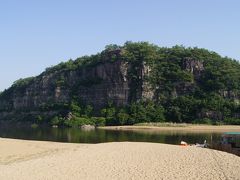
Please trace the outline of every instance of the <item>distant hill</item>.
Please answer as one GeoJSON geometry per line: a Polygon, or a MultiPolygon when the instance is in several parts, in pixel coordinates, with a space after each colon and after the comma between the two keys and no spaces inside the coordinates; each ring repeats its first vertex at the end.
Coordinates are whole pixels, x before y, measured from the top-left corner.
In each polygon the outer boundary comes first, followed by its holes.
{"type": "Polygon", "coordinates": [[[175,46],[171,48],[160,47],[146,42],[126,42],[124,46],[112,45],[108,45],[102,52],[95,55],[81,57],[46,69],[43,73],[36,77],[17,80],[11,87],[0,94],[0,120],[6,122],[28,122],[40,124],[45,123],[56,125],[79,126],[83,124],[110,125],[132,124],[143,122],[163,122],[167,121],[176,122],[226,124],[240,124],[240,62],[226,57],[222,57],[215,52],[211,52],[205,49],[193,48],[186,48],[182,46],[175,46]]]}

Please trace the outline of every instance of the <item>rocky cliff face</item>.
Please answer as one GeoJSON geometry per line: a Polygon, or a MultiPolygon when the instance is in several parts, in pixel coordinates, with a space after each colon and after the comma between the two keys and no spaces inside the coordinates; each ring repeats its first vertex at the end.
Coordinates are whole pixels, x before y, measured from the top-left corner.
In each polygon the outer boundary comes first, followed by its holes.
{"type": "MultiPolygon", "coordinates": [[[[13,109],[15,110],[28,108],[33,109],[38,107],[47,103],[68,103],[71,99],[72,95],[78,96],[84,103],[90,104],[97,108],[104,106],[111,99],[115,104],[119,105],[125,105],[128,101],[128,94],[129,90],[127,74],[128,65],[122,61],[117,61],[113,63],[108,62],[95,66],[67,72],[58,72],[40,76],[32,83],[21,92],[13,92],[12,98],[9,103],[12,103],[13,109]],[[59,85],[58,81],[62,81],[59,85]]],[[[2,102],[0,106],[5,106],[6,102],[2,102]]]]}
{"type": "Polygon", "coordinates": [[[185,58],[184,58],[182,66],[184,70],[185,70],[193,74],[195,79],[198,80],[201,76],[201,75],[204,70],[204,66],[202,62],[198,60],[191,58],[187,57],[185,58]]]}
{"type": "MultiPolygon", "coordinates": [[[[36,109],[43,105],[50,103],[70,103],[72,96],[77,96],[84,103],[91,105],[96,109],[99,109],[105,106],[109,101],[113,102],[117,106],[122,106],[127,105],[130,101],[130,91],[138,94],[138,99],[141,99],[142,97],[151,98],[153,93],[147,89],[146,83],[141,84],[144,87],[139,87],[139,89],[135,89],[135,87],[131,87],[131,80],[128,75],[130,65],[126,62],[120,60],[115,62],[108,62],[102,63],[93,67],[88,67],[72,71],[64,72],[57,72],[37,77],[35,81],[31,83],[25,88],[21,92],[17,91],[12,93],[11,99],[0,102],[0,108],[4,108],[7,104],[13,108],[13,110],[32,109],[36,109]]],[[[142,79],[149,71],[144,68],[139,75],[142,79]]]]}
{"type": "MultiPolygon", "coordinates": [[[[48,74],[44,74],[39,76],[31,83],[20,91],[13,91],[9,100],[0,101],[0,110],[8,106],[15,110],[22,110],[27,109],[36,110],[40,107],[47,104],[62,103],[70,103],[72,96],[77,96],[83,103],[91,105],[97,110],[101,109],[109,102],[113,102],[114,105],[118,106],[124,106],[128,104],[132,101],[143,99],[154,99],[154,91],[144,77],[151,75],[151,68],[145,64],[139,70],[137,74],[140,82],[139,86],[132,86],[132,80],[128,75],[131,68],[132,68],[130,64],[124,61],[119,60],[114,62],[104,62],[92,67],[83,68],[72,71],[59,71],[48,74]],[[132,97],[134,93],[134,98],[132,97]]],[[[189,92],[190,85],[186,84],[176,85],[176,90],[178,94],[185,94],[189,92]]],[[[194,64],[188,61],[190,65],[186,65],[191,71],[192,65],[194,64]]],[[[193,72],[196,72],[195,68],[193,72]]]]}
{"type": "Polygon", "coordinates": [[[127,76],[128,68],[128,64],[122,61],[117,61],[113,63],[107,62],[96,66],[92,68],[83,69],[77,72],[76,71],[77,75],[72,77],[78,77],[72,82],[74,85],[74,89],[76,89],[75,93],[84,103],[93,105],[97,109],[98,109],[106,105],[110,101],[111,101],[118,106],[126,105],[128,103],[129,93],[129,81],[127,76]],[[83,84],[85,80],[88,84],[83,84]]]}
{"type": "MultiPolygon", "coordinates": [[[[179,46],[175,49],[166,49],[160,50],[156,47],[139,43],[141,44],[128,44],[123,47],[104,50],[101,54],[91,57],[90,60],[85,62],[84,59],[67,62],[73,67],[66,67],[67,63],[54,70],[44,72],[40,75],[32,79],[24,80],[14,85],[0,95],[0,120],[13,114],[19,112],[28,114],[31,113],[36,115],[40,113],[47,113],[53,115],[58,111],[47,107],[69,105],[75,97],[85,105],[91,105],[97,113],[110,102],[116,107],[122,107],[141,100],[150,100],[157,104],[161,104],[170,115],[173,110],[177,111],[179,104],[171,104],[173,99],[182,96],[196,100],[196,108],[198,105],[199,98],[209,98],[205,95],[210,95],[214,94],[223,98],[234,101],[238,106],[240,97],[238,87],[238,83],[233,82],[229,83],[222,75],[215,67],[215,61],[219,63],[218,66],[223,67],[230,64],[224,61],[212,60],[211,59],[214,54],[210,53],[206,55],[204,50],[198,50],[195,56],[191,49],[182,49],[179,52],[179,46]],[[210,60],[203,59],[210,56],[210,60]],[[212,74],[212,69],[217,71],[212,74]],[[202,53],[203,57],[198,55],[202,53]],[[169,100],[171,103],[165,102],[169,100]],[[182,53],[186,51],[184,55],[182,53]]],[[[205,100],[201,102],[202,106],[201,112],[196,109],[191,113],[195,113],[196,117],[205,118],[223,119],[223,116],[214,110],[213,108],[205,107],[205,100]]],[[[231,62],[234,70],[239,66],[231,62]]],[[[216,55],[216,59],[221,58],[216,55]]],[[[238,111],[234,109],[233,113],[238,111]]]]}

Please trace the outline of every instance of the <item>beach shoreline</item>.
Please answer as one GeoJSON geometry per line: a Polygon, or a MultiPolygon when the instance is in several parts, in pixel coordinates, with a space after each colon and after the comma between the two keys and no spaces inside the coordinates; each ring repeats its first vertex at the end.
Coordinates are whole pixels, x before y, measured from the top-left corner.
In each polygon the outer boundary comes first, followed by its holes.
{"type": "Polygon", "coordinates": [[[240,179],[240,157],[227,153],[204,148],[186,147],[156,143],[122,142],[91,144],[82,144],[62,143],[39,141],[18,140],[14,139],[0,138],[0,179],[23,179],[27,180],[34,179],[52,179],[56,180],[71,179],[161,179],[240,179]]]}
{"type": "Polygon", "coordinates": [[[110,126],[98,127],[99,129],[112,130],[121,130],[125,131],[132,130],[136,131],[140,130],[155,131],[170,131],[168,130],[176,131],[195,132],[220,132],[218,133],[227,132],[240,132],[240,126],[238,125],[195,125],[175,126],[141,126],[143,125],[139,126],[134,125],[130,126],[110,126]]]}

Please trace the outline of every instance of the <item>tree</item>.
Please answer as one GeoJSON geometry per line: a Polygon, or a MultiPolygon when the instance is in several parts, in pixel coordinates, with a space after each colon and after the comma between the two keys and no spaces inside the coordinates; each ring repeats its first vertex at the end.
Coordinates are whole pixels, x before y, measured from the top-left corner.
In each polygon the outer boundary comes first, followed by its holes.
{"type": "Polygon", "coordinates": [[[81,116],[81,108],[79,104],[76,100],[72,100],[71,104],[70,105],[70,111],[75,115],[79,117],[81,116]]]}
{"type": "Polygon", "coordinates": [[[119,126],[120,125],[126,125],[128,122],[129,116],[124,109],[120,109],[118,113],[117,114],[117,118],[119,126]]]}
{"type": "Polygon", "coordinates": [[[114,125],[118,124],[114,121],[116,121],[116,110],[112,103],[109,102],[107,107],[101,110],[101,115],[106,118],[106,124],[109,125],[114,125]]]}
{"type": "Polygon", "coordinates": [[[91,105],[87,105],[84,110],[84,114],[88,117],[91,117],[92,116],[93,108],[91,105]]]}

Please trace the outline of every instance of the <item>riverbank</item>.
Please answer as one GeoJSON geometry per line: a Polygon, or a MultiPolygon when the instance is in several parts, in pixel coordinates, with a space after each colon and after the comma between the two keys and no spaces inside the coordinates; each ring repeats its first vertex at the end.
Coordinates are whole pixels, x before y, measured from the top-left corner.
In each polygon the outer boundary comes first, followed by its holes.
{"type": "Polygon", "coordinates": [[[234,125],[201,125],[183,124],[175,124],[167,126],[159,124],[159,126],[154,126],[146,124],[142,124],[144,125],[123,126],[111,126],[99,127],[100,129],[117,130],[135,130],[135,131],[139,130],[156,131],[168,131],[170,130],[175,131],[194,132],[198,132],[196,133],[203,132],[220,132],[218,133],[225,132],[240,132],[240,126],[234,125]]]}
{"type": "Polygon", "coordinates": [[[130,142],[114,143],[90,144],[77,144],[49,142],[31,141],[19,140],[0,138],[0,179],[23,179],[27,180],[33,179],[37,180],[46,179],[62,180],[69,179],[73,180],[78,179],[215,179],[240,179],[240,157],[223,152],[207,149],[192,147],[185,147],[154,143],[134,143],[130,142]]]}

